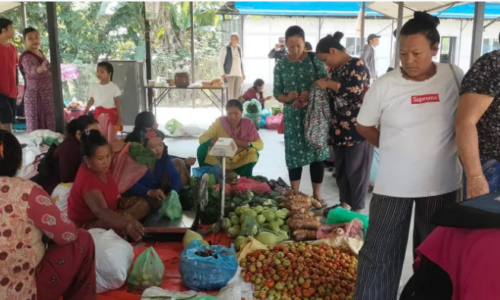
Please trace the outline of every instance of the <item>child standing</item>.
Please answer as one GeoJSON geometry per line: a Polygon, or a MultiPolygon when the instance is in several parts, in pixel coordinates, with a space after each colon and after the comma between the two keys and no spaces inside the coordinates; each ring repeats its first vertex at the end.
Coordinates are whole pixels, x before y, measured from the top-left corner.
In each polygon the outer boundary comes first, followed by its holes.
{"type": "Polygon", "coordinates": [[[117,85],[112,82],[113,70],[113,66],[108,62],[100,62],[97,66],[97,71],[96,75],[100,82],[91,87],[90,92],[90,98],[85,111],[87,115],[91,107],[95,105],[94,116],[99,121],[99,129],[102,135],[110,142],[114,141],[117,135],[117,131],[123,129],[123,123],[120,100],[121,92],[117,85]]]}

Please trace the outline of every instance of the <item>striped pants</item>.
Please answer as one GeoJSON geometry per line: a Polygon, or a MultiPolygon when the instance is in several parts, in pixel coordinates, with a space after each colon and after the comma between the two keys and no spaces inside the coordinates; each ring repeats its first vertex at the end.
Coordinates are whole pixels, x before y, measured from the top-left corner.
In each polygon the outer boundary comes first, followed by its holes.
{"type": "Polygon", "coordinates": [[[399,198],[374,194],[370,204],[370,219],[365,242],[359,254],[358,272],[354,300],[396,300],[407,246],[413,205],[415,202],[415,217],[413,237],[413,249],[415,250],[436,227],[430,222],[432,215],[442,207],[462,201],[462,189],[449,193],[436,196],[421,198],[399,198]]]}

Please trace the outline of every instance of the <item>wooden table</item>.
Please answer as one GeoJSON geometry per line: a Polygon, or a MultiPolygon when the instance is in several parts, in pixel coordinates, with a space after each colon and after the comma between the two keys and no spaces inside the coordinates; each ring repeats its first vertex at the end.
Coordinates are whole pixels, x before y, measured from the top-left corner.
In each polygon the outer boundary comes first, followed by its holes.
{"type": "Polygon", "coordinates": [[[172,90],[198,90],[202,91],[209,100],[221,111],[221,116],[224,113],[225,105],[227,102],[227,94],[228,94],[226,86],[218,87],[205,87],[201,86],[189,87],[185,87],[168,86],[164,87],[146,87],[149,93],[154,91],[152,90],[159,90],[159,93],[153,100],[154,113],[156,114],[156,109],[159,104],[166,99],[172,90]]]}

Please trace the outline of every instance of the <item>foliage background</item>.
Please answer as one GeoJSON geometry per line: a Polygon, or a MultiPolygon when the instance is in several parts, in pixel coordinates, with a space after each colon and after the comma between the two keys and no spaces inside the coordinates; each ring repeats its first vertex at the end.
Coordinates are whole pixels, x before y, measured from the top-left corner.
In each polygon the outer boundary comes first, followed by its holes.
{"type": "MultiPolygon", "coordinates": [[[[63,93],[66,101],[74,99],[86,102],[88,98],[88,90],[90,85],[96,82],[95,73],[95,64],[101,60],[132,60],[141,61],[145,60],[144,23],[143,10],[145,5],[141,2],[57,2],[59,37],[59,47],[62,63],[77,65],[81,77],[78,81],[63,84],[63,93]]],[[[176,69],[190,65],[190,38],[191,30],[189,10],[189,2],[160,2],[158,18],[151,22],[151,43],[153,79],[160,77],[173,78],[176,69]]],[[[223,44],[222,16],[217,15],[216,11],[220,8],[222,2],[195,2],[194,21],[196,80],[209,80],[220,75],[217,68],[219,51],[223,44]]],[[[49,54],[46,7],[44,2],[27,2],[27,25],[38,29],[42,38],[41,50],[49,54]]],[[[16,32],[14,43],[20,55],[23,51],[21,11],[19,7],[0,15],[13,21],[16,32]]],[[[192,96],[197,100],[197,105],[210,105],[206,99],[195,93],[188,95],[182,92],[172,94],[172,101],[169,105],[183,106],[190,105],[192,96]]]]}

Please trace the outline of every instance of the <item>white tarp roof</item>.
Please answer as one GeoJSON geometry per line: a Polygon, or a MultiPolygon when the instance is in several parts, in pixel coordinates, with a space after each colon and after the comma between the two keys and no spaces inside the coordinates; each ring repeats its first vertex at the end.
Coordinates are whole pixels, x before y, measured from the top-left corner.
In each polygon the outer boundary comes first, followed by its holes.
{"type": "Polygon", "coordinates": [[[0,13],[2,13],[12,9],[16,7],[21,5],[21,2],[0,2],[0,13]]]}
{"type": "MultiPolygon", "coordinates": [[[[435,12],[439,11],[444,10],[452,6],[457,5],[463,4],[466,2],[404,2],[404,7],[403,18],[407,18],[412,17],[415,11],[425,11],[429,13],[435,12]]],[[[385,15],[391,18],[398,19],[398,2],[372,2],[367,5],[367,8],[385,15]]]]}

